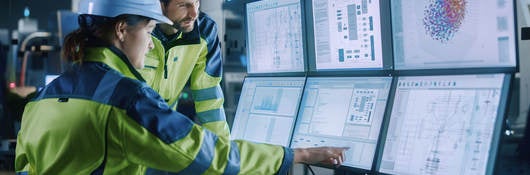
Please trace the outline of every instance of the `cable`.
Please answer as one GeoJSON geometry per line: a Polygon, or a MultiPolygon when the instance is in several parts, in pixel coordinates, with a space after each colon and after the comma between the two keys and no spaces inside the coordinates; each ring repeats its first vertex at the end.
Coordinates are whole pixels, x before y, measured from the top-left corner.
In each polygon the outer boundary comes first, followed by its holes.
{"type": "Polygon", "coordinates": [[[26,86],[25,85],[25,83],[27,68],[27,63],[29,55],[30,52],[28,51],[24,51],[24,54],[21,67],[20,78],[20,84],[18,84],[22,87],[26,86]]]}
{"type": "Polygon", "coordinates": [[[306,164],[304,164],[307,168],[308,170],[309,168],[309,172],[310,171],[312,175],[316,175],[315,174],[310,165],[306,164]]]}

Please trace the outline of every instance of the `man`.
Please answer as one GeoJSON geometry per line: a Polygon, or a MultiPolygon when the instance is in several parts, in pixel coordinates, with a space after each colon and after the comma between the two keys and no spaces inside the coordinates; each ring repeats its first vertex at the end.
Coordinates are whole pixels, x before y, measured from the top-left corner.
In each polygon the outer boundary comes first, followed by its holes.
{"type": "Polygon", "coordinates": [[[213,124],[212,130],[223,130],[223,133],[227,133],[228,129],[224,112],[223,105],[224,100],[220,84],[222,73],[222,60],[220,50],[220,44],[217,34],[217,27],[214,21],[205,14],[199,11],[200,0],[160,0],[164,15],[173,21],[174,25],[162,24],[158,24],[153,33],[153,41],[156,47],[148,53],[145,63],[145,68],[139,71],[150,86],[160,93],[160,94],[172,108],[176,110],[179,99],[186,84],[189,83],[195,107],[196,116],[202,125],[208,127],[213,124]]]}

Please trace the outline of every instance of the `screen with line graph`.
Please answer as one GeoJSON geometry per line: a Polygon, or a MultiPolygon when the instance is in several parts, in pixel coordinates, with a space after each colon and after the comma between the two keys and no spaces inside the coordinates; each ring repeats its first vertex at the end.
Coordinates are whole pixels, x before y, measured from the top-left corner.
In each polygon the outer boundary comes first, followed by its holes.
{"type": "Polygon", "coordinates": [[[417,175],[430,174],[488,174],[487,168],[493,167],[494,158],[504,111],[509,77],[503,74],[484,74],[482,75],[423,76],[399,77],[386,137],[379,171],[384,173],[417,175]]]}
{"type": "Polygon", "coordinates": [[[386,106],[392,79],[392,77],[311,77],[307,80],[292,140],[291,147],[295,148],[302,147],[329,146],[338,146],[351,147],[345,153],[346,159],[343,165],[367,170],[371,169],[382,122],[386,106]]]}
{"type": "Polygon", "coordinates": [[[263,0],[246,4],[247,12],[246,16],[247,20],[248,64],[247,69],[248,73],[267,73],[290,72],[305,72],[303,36],[304,37],[302,27],[302,8],[300,0],[263,0]]]}
{"type": "Polygon", "coordinates": [[[395,69],[401,70],[438,68],[442,69],[455,68],[516,67],[516,47],[514,7],[514,0],[493,0],[489,1],[475,0],[421,0],[417,1],[403,0],[392,0],[391,4],[392,18],[392,27],[394,51],[394,59],[395,69]]]}
{"type": "Polygon", "coordinates": [[[248,77],[245,78],[231,132],[232,139],[242,139],[257,142],[275,144],[284,146],[288,146],[302,93],[305,81],[305,77],[248,77]]]}
{"type": "Polygon", "coordinates": [[[313,33],[315,53],[316,70],[351,69],[382,69],[383,67],[380,10],[379,0],[312,0],[313,33]]]}

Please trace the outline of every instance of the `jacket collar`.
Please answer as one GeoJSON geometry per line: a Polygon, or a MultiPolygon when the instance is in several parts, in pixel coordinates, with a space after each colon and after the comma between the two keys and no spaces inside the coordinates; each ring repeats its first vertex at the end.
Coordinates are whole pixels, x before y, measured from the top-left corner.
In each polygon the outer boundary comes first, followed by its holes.
{"type": "Polygon", "coordinates": [[[182,33],[184,32],[179,31],[175,34],[171,35],[166,35],[166,34],[162,32],[159,25],[156,26],[153,32],[153,36],[154,36],[161,41],[167,51],[169,49],[172,47],[181,45],[198,44],[200,43],[200,32],[198,24],[198,20],[197,19],[194,23],[194,29],[191,31],[187,33],[182,33]]]}
{"type": "Polygon", "coordinates": [[[122,52],[117,48],[113,46],[109,46],[107,47],[92,47],[86,48],[85,53],[85,61],[99,62],[103,63],[107,65],[113,69],[121,73],[125,76],[129,78],[136,79],[140,81],[145,82],[145,81],[138,71],[134,68],[128,59],[123,52],[122,52]]]}

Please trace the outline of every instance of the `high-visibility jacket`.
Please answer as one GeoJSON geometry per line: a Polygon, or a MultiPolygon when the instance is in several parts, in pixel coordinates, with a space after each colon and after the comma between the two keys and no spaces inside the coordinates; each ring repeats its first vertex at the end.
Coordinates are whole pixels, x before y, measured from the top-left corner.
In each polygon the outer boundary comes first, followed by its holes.
{"type": "Polygon", "coordinates": [[[114,47],[90,47],[85,52],[85,58],[82,63],[76,64],[37,94],[36,98],[28,103],[23,114],[22,125],[17,139],[15,167],[18,174],[50,174],[54,175],[69,174],[143,174],[148,167],[183,174],[284,174],[291,167],[294,155],[292,149],[273,145],[251,143],[239,140],[233,141],[223,135],[218,135],[194,123],[186,117],[171,109],[163,99],[151,88],[146,84],[121,51],[114,47]]]}
{"type": "Polygon", "coordinates": [[[220,43],[217,34],[217,27],[214,21],[205,14],[201,12],[198,18],[195,22],[195,27],[191,32],[185,33],[179,32],[172,36],[166,36],[157,26],[153,32],[153,42],[155,46],[147,55],[145,63],[145,69],[138,70],[146,80],[146,82],[164,98],[173,109],[176,109],[179,97],[187,82],[189,82],[192,95],[195,105],[196,117],[201,123],[218,127],[223,124],[227,131],[229,126],[226,123],[226,118],[223,106],[224,100],[223,94],[220,84],[222,76],[222,61],[220,43]]]}

